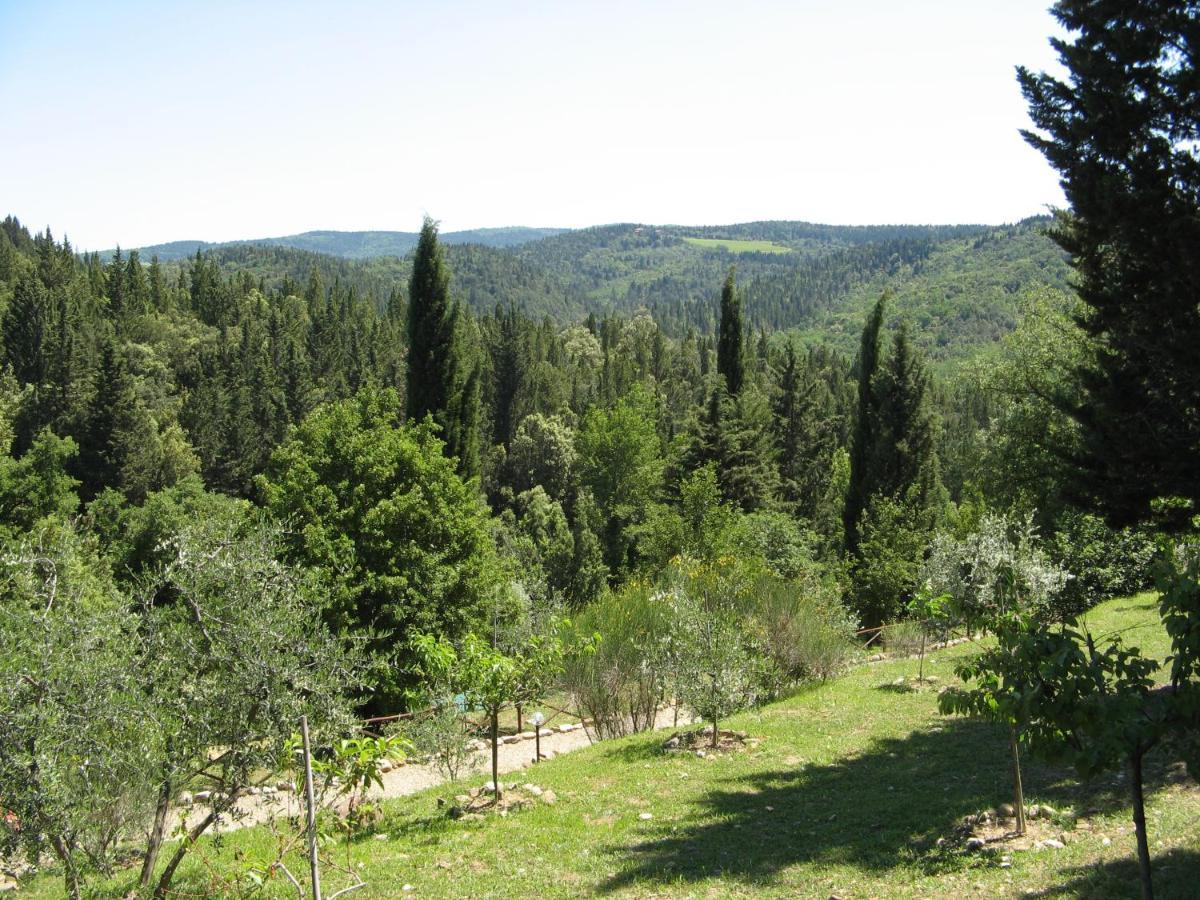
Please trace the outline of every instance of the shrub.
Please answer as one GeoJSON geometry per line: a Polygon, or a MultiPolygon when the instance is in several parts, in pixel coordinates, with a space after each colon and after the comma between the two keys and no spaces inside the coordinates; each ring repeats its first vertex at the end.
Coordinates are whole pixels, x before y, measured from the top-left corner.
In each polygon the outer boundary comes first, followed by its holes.
{"type": "Polygon", "coordinates": [[[416,755],[428,758],[438,770],[450,781],[456,781],[460,776],[477,768],[482,760],[473,750],[474,740],[473,727],[466,718],[453,696],[443,696],[425,710],[418,713],[411,719],[400,724],[397,730],[411,745],[416,755]]]}
{"type": "Polygon", "coordinates": [[[765,653],[772,660],[785,681],[793,683],[812,680],[824,680],[835,676],[842,671],[856,652],[855,637],[856,622],[839,599],[835,588],[811,577],[798,580],[787,580],[770,575],[756,578],[751,589],[752,601],[751,614],[758,624],[760,637],[765,653]]]}
{"type": "Polygon", "coordinates": [[[1054,560],[1073,575],[1056,599],[1053,610],[1054,618],[1065,622],[1099,603],[1112,597],[1133,594],[1150,586],[1153,581],[1152,565],[1157,549],[1153,537],[1134,529],[1113,530],[1099,517],[1087,514],[1073,514],[1063,517],[1060,530],[1056,532],[1048,543],[1048,551],[1054,560]]]}
{"type": "Polygon", "coordinates": [[[672,663],[667,652],[672,620],[670,607],[645,584],[634,583],[618,592],[604,594],[576,616],[574,626],[578,637],[598,636],[593,646],[583,646],[568,655],[562,682],[575,703],[593,722],[596,733],[604,739],[653,728],[657,709],[668,693],[672,663]]]}

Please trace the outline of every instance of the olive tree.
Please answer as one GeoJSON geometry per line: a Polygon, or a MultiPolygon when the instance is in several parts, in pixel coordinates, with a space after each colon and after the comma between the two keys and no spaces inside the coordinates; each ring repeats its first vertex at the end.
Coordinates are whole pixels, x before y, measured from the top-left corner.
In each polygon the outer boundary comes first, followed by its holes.
{"type": "Polygon", "coordinates": [[[156,880],[154,895],[165,896],[178,865],[194,842],[216,821],[235,814],[238,799],[275,768],[286,753],[300,717],[306,714],[317,743],[331,743],[352,725],[348,695],[360,683],[360,658],[346,643],[328,634],[321,621],[321,604],[312,578],[305,572],[282,562],[279,529],[263,524],[242,535],[225,526],[196,525],[169,541],[169,562],[142,588],[138,675],[150,703],[149,720],[159,738],[146,762],[153,776],[157,798],[140,878],[143,888],[153,880],[171,803],[179,792],[199,785],[214,786],[209,806],[189,827],[156,880]]]}
{"type": "MultiPolygon", "coordinates": [[[[1043,622],[1052,600],[1066,582],[1067,574],[1052,564],[1035,543],[1035,532],[1030,518],[1014,524],[1001,515],[985,515],[977,531],[958,542],[946,535],[936,537],[924,571],[924,593],[945,599],[941,606],[969,627],[993,632],[1001,643],[1028,621],[1043,622]]],[[[942,711],[977,714],[1001,723],[1008,728],[1013,772],[1014,806],[1018,833],[1024,833],[1025,821],[1019,745],[1029,717],[1027,698],[1023,697],[1024,672],[1009,659],[985,657],[960,664],[958,675],[975,683],[970,691],[949,691],[940,696],[942,711]]]]}
{"type": "Polygon", "coordinates": [[[133,827],[140,825],[153,802],[143,760],[157,751],[160,743],[149,722],[147,697],[140,688],[134,644],[138,622],[126,609],[108,571],[89,542],[70,526],[46,520],[32,533],[7,543],[0,552],[0,813],[0,853],[24,852],[35,862],[47,853],[57,858],[63,869],[67,896],[79,898],[86,867],[108,871],[115,843],[133,827]]]}

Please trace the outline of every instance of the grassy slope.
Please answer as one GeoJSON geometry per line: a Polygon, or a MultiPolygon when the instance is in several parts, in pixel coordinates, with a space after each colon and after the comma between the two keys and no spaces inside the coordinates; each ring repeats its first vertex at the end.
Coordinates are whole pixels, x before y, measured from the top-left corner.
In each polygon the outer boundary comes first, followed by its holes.
{"type": "Polygon", "coordinates": [[[685,237],[682,239],[689,244],[705,249],[725,249],[732,253],[762,252],[766,253],[785,254],[793,252],[790,248],[779,245],[771,241],[759,240],[732,240],[709,238],[685,237]]]}
{"type": "MultiPolygon", "coordinates": [[[[1029,762],[1024,773],[1028,800],[1082,815],[1078,828],[1067,817],[1040,827],[1045,838],[1066,832],[1066,848],[1012,852],[1011,868],[1000,867],[1000,854],[971,854],[935,846],[963,816],[1005,802],[1010,794],[1005,740],[995,727],[937,715],[934,692],[906,692],[892,685],[896,677],[916,674],[915,659],[859,667],[845,677],[729,722],[765,740],[754,750],[713,760],[661,753],[662,735],[641,735],[600,745],[543,764],[525,777],[557,792],[560,802],[476,823],[452,822],[438,812],[435,800],[463,789],[446,787],[389,804],[379,831],[341,848],[370,884],[355,897],[395,897],[411,884],[415,896],[511,896],[519,890],[539,897],[596,894],[675,896],[938,897],[983,896],[1128,897],[1137,893],[1132,827],[1122,783],[1113,777],[1080,789],[1066,771],[1029,762]]],[[[1179,784],[1161,753],[1150,764],[1149,826],[1160,897],[1190,896],[1200,872],[1199,790],[1179,784]]],[[[1161,658],[1167,649],[1150,594],[1111,602],[1090,615],[1096,634],[1130,628],[1126,639],[1161,658]]],[[[233,854],[266,854],[272,840],[262,829],[228,838],[219,853],[205,845],[207,863],[227,872],[233,854]]],[[[199,854],[184,869],[179,887],[205,894],[213,891],[199,854]]],[[[973,649],[961,644],[928,660],[926,671],[950,682],[954,658],[973,649]]],[[[40,881],[33,896],[54,896],[61,883],[40,881]]],[[[329,873],[327,890],[345,882],[329,873]]]]}

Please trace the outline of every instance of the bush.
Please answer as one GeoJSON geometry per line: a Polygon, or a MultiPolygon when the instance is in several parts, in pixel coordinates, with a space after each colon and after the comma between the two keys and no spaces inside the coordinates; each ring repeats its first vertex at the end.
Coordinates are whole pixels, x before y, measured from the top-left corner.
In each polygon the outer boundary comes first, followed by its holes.
{"type": "Polygon", "coordinates": [[[427,709],[417,714],[411,719],[400,724],[397,730],[411,745],[416,755],[430,759],[434,766],[450,781],[456,781],[461,775],[472,771],[480,765],[482,759],[473,751],[474,739],[473,728],[452,696],[442,698],[427,709]]]}
{"type": "Polygon", "coordinates": [[[802,580],[788,580],[765,574],[756,579],[751,590],[752,601],[751,614],[757,622],[764,651],[773,662],[785,682],[795,683],[814,680],[826,680],[840,673],[856,653],[855,632],[857,623],[839,599],[835,588],[810,577],[802,580]]]}
{"type": "Polygon", "coordinates": [[[563,684],[578,707],[593,720],[595,730],[602,739],[653,728],[658,708],[668,693],[671,672],[666,643],[671,633],[671,609],[648,585],[635,583],[618,592],[605,594],[582,611],[573,624],[580,639],[595,635],[600,639],[591,647],[582,646],[567,656],[563,684]]]}
{"type": "Polygon", "coordinates": [[[1055,561],[1073,575],[1055,600],[1052,616],[1059,620],[1068,621],[1097,604],[1113,597],[1132,594],[1151,586],[1153,579],[1152,565],[1157,549],[1152,537],[1140,531],[1127,528],[1115,532],[1099,517],[1086,514],[1073,514],[1063,517],[1060,528],[1048,543],[1048,552],[1055,561]]]}

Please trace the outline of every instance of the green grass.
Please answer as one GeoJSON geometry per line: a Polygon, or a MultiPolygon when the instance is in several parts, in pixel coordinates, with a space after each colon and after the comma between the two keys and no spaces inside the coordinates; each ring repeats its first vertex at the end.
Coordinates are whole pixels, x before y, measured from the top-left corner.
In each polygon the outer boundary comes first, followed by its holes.
{"type": "MultiPolygon", "coordinates": [[[[1010,799],[1007,745],[999,730],[981,722],[938,715],[934,690],[911,692],[893,684],[899,676],[916,676],[916,659],[861,666],[842,678],[729,721],[763,741],[749,751],[708,759],[662,753],[663,734],[631,736],[551,760],[511,780],[532,781],[557,793],[559,802],[477,822],[450,821],[436,805],[465,788],[447,786],[387,804],[376,832],[334,848],[334,856],[355,866],[370,886],[353,897],[400,897],[406,884],[420,897],[602,895],[687,897],[763,895],[785,897],[1128,897],[1137,894],[1134,837],[1123,781],[1110,777],[1080,787],[1070,771],[1026,761],[1025,781],[1028,803],[1048,803],[1065,812],[1043,836],[1067,835],[1065,848],[1011,851],[1011,868],[1002,868],[1000,853],[975,854],[936,845],[964,817],[1010,799]]],[[[1192,896],[1200,871],[1200,791],[1179,781],[1171,757],[1158,752],[1149,763],[1148,823],[1160,897],[1192,896]]],[[[219,847],[205,841],[176,879],[181,893],[218,894],[211,872],[229,874],[245,859],[268,855],[275,844],[266,829],[228,835],[219,847]]],[[[1109,602],[1088,616],[1095,634],[1122,631],[1127,641],[1162,659],[1168,649],[1151,594],[1109,602]]],[[[954,659],[975,649],[961,644],[926,659],[926,673],[952,683],[954,659]]],[[[62,884],[43,879],[32,885],[31,896],[57,896],[62,884]]],[[[100,896],[120,896],[131,874],[100,887],[100,896]]],[[[330,871],[326,892],[347,882],[330,871]]],[[[306,871],[301,857],[288,860],[293,873],[306,871]]],[[[296,896],[280,885],[268,896],[296,896]]]]}
{"type": "Polygon", "coordinates": [[[706,238],[684,237],[685,242],[703,249],[724,249],[732,253],[747,253],[752,252],[761,253],[784,254],[793,252],[790,248],[770,241],[762,240],[713,239],[706,238]]]}

